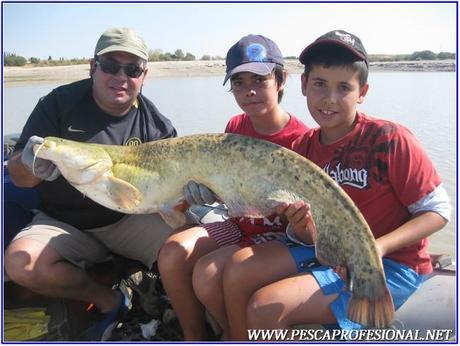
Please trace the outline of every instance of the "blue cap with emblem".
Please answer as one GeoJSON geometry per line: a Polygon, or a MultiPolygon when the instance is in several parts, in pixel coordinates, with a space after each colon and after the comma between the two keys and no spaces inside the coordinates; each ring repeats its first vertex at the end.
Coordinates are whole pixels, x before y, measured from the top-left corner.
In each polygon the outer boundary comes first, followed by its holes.
{"type": "Polygon", "coordinates": [[[284,62],[282,54],[277,45],[271,40],[261,35],[249,35],[242,38],[229,49],[226,58],[226,74],[223,85],[233,75],[240,72],[251,72],[260,75],[266,75],[271,73],[277,64],[283,66],[284,62]]]}

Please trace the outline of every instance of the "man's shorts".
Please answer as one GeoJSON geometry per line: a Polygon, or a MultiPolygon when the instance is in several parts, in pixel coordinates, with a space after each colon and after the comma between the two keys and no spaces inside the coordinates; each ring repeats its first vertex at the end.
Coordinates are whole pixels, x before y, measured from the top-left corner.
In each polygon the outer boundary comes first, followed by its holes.
{"type": "Polygon", "coordinates": [[[211,238],[221,247],[232,245],[236,245],[240,247],[244,247],[267,242],[273,240],[282,239],[286,236],[284,232],[272,232],[268,231],[263,233],[247,235],[243,233],[237,225],[230,220],[228,220],[221,222],[214,222],[200,225],[205,228],[211,238]]]}
{"type": "Polygon", "coordinates": [[[25,228],[15,236],[14,240],[22,238],[28,238],[51,246],[59,252],[62,257],[79,267],[86,268],[96,263],[103,262],[111,258],[111,252],[132,259],[140,261],[150,268],[156,260],[160,248],[172,232],[172,228],[166,224],[158,214],[132,215],[127,215],[117,222],[107,226],[82,231],[70,225],[50,217],[43,212],[39,212],[25,228]]]}
{"type": "MultiPolygon", "coordinates": [[[[330,306],[340,328],[349,330],[354,329],[363,329],[363,326],[348,319],[347,316],[348,304],[352,295],[346,288],[346,284],[334,270],[329,266],[320,265],[315,258],[315,248],[294,244],[287,237],[283,242],[288,247],[297,267],[298,273],[309,272],[315,277],[324,295],[338,294],[337,298],[330,306]]],[[[392,296],[394,305],[396,310],[420,287],[424,280],[424,276],[418,274],[412,269],[407,266],[389,259],[383,258],[383,264],[387,285],[392,296]]]]}

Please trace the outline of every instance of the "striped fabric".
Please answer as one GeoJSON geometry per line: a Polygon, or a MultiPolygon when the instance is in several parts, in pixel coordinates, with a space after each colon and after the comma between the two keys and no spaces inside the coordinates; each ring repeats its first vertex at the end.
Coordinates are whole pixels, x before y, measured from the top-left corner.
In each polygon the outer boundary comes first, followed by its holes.
{"type": "Polygon", "coordinates": [[[215,240],[217,244],[221,247],[237,244],[242,238],[242,234],[238,226],[234,224],[231,220],[227,220],[223,222],[217,222],[202,224],[201,227],[205,228],[212,239],[215,240]]]}

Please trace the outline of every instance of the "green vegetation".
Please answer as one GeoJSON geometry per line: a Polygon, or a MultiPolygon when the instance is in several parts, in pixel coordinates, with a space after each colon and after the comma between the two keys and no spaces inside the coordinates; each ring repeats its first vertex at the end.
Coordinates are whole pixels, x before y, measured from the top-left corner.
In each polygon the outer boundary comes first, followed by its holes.
{"type": "Polygon", "coordinates": [[[446,60],[455,59],[455,53],[441,52],[438,55],[428,50],[423,51],[415,52],[411,54],[391,55],[374,55],[370,54],[369,57],[370,62],[376,62],[407,61],[430,60],[446,60]]]}
{"type": "MultiPolygon", "coordinates": [[[[164,53],[162,49],[156,49],[154,50],[150,50],[149,55],[149,61],[193,61],[197,60],[195,55],[189,52],[184,53],[181,49],[178,49],[173,53],[168,52],[164,53]]],[[[203,55],[200,60],[221,60],[224,58],[217,56],[213,57],[209,55],[203,55]]]]}
{"type": "Polygon", "coordinates": [[[50,55],[47,60],[42,60],[36,57],[30,57],[29,61],[25,58],[21,56],[17,56],[16,54],[12,53],[4,53],[4,66],[23,66],[29,63],[29,65],[42,67],[43,66],[61,66],[83,64],[88,64],[90,60],[85,58],[77,59],[75,58],[70,60],[62,58],[54,60],[50,55]]]}
{"type": "MultiPolygon", "coordinates": [[[[4,66],[23,66],[27,65],[36,66],[58,66],[82,64],[88,64],[90,59],[86,58],[76,59],[68,59],[60,58],[56,61],[50,55],[47,60],[42,60],[36,57],[30,57],[28,61],[25,57],[19,56],[13,53],[4,53],[4,66]]],[[[392,55],[369,55],[369,61],[374,62],[404,61],[431,60],[442,60],[455,59],[455,53],[442,52],[438,54],[428,50],[411,53],[410,54],[392,55]]],[[[178,49],[173,53],[168,52],[164,53],[161,49],[157,49],[149,51],[149,61],[196,61],[196,56],[189,52],[184,53],[182,49],[178,49]]],[[[224,58],[217,56],[212,56],[205,54],[199,59],[205,61],[216,60],[224,60],[224,58]]],[[[297,60],[297,57],[293,56],[289,56],[284,59],[291,60],[297,60]]]]}
{"type": "Polygon", "coordinates": [[[28,62],[27,61],[24,57],[20,56],[16,56],[15,54],[9,53],[5,53],[4,56],[4,65],[7,66],[22,66],[26,64],[28,62]]]}
{"type": "Polygon", "coordinates": [[[164,52],[160,49],[156,49],[154,50],[150,50],[149,55],[149,61],[192,61],[196,60],[196,57],[192,53],[186,52],[186,55],[181,49],[177,49],[174,53],[168,53],[170,52],[162,53],[164,52]]]}

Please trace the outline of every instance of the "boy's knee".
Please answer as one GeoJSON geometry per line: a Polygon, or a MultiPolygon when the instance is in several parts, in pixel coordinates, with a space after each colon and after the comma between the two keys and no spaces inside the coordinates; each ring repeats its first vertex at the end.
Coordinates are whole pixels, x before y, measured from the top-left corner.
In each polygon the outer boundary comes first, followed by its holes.
{"type": "Polygon", "coordinates": [[[160,250],[158,256],[157,262],[159,270],[162,274],[167,273],[168,270],[175,268],[179,265],[184,266],[187,256],[187,252],[185,248],[179,242],[168,239],[163,245],[160,250]]]}
{"type": "Polygon", "coordinates": [[[201,301],[206,301],[209,296],[215,295],[215,280],[213,280],[213,276],[210,272],[210,261],[204,256],[199,259],[195,265],[193,271],[192,282],[195,293],[201,301]]]}
{"type": "Polygon", "coordinates": [[[246,266],[243,263],[246,258],[241,252],[241,250],[235,253],[225,264],[223,274],[224,285],[241,285],[241,282],[245,282],[250,274],[247,270],[246,266]]]}
{"type": "Polygon", "coordinates": [[[272,311],[271,307],[275,307],[271,304],[265,299],[264,295],[257,291],[250,298],[246,307],[246,313],[248,328],[253,329],[262,328],[268,328],[274,325],[274,319],[280,314],[272,311]]]}

